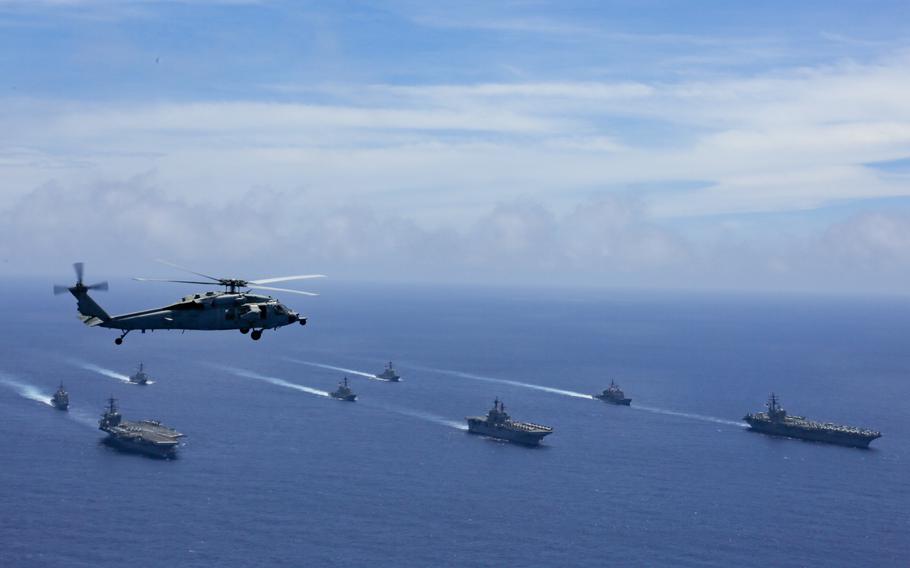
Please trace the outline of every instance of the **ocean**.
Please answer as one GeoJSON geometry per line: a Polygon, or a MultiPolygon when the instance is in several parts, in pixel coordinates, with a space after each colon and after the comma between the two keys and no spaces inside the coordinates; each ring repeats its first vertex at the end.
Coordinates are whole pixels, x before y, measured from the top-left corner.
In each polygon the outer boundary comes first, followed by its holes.
{"type": "MultiPolygon", "coordinates": [[[[113,330],[87,329],[77,319],[72,296],[51,296],[48,282],[4,283],[6,304],[0,379],[0,565],[5,567],[492,566],[647,566],[902,567],[910,565],[910,348],[910,299],[380,285],[325,282],[319,298],[278,297],[310,318],[310,324],[266,332],[258,343],[237,332],[132,333],[117,347],[113,330]],[[749,433],[740,418],[761,408],[772,390],[792,414],[878,429],[884,434],[867,451],[749,433]],[[96,420],[111,395],[127,419],[156,418],[186,434],[177,459],[164,461],[119,452],[104,445],[96,420]],[[498,396],[515,418],[550,425],[556,430],[536,449],[469,435],[463,417],[485,413],[498,396]],[[631,408],[612,406],[590,398],[613,380],[633,399],[631,408]],[[359,400],[353,404],[325,397],[346,374],[359,400]],[[72,409],[60,413],[45,402],[62,380],[70,394],[72,409]],[[141,360],[156,383],[143,387],[123,382],[141,360]],[[404,378],[399,384],[370,379],[391,359],[404,378]]],[[[165,304],[194,289],[114,281],[110,292],[93,295],[112,314],[165,304]]]]}

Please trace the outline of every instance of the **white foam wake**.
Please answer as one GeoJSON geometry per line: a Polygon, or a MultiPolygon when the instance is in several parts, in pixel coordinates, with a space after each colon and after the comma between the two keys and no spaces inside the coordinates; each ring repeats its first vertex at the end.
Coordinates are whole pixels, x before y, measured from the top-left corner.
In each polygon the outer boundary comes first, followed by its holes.
{"type": "Polygon", "coordinates": [[[335,370],[352,374],[374,380],[388,382],[387,380],[379,378],[377,375],[362,371],[325,364],[302,360],[289,357],[284,357],[285,360],[297,363],[330,370],[335,370]]]}
{"type": "Polygon", "coordinates": [[[741,427],[748,427],[745,423],[699,414],[674,411],[653,407],[637,405],[633,405],[631,408],[659,414],[674,416],[697,420],[741,427]]]}
{"type": "Polygon", "coordinates": [[[365,405],[367,406],[378,408],[386,411],[424,420],[463,431],[467,431],[468,429],[466,424],[452,420],[436,415],[430,413],[382,404],[369,403],[365,405]]]}
{"type": "Polygon", "coordinates": [[[323,397],[331,397],[328,392],[287,381],[280,378],[264,375],[243,369],[234,367],[218,365],[213,366],[231,373],[237,376],[267,382],[274,385],[296,390],[323,397]]]}
{"type": "Polygon", "coordinates": [[[128,376],[100,366],[85,362],[76,360],[69,360],[70,363],[81,368],[125,383],[129,383],[131,382],[128,376]]]}
{"type": "Polygon", "coordinates": [[[16,391],[21,397],[51,406],[51,396],[41,391],[35,386],[18,381],[11,378],[5,374],[0,374],[0,382],[16,391]]]}
{"type": "Polygon", "coordinates": [[[444,374],[475,380],[509,385],[532,389],[571,397],[592,400],[595,398],[591,395],[542,385],[492,377],[458,371],[416,366],[414,367],[422,370],[444,374]]]}

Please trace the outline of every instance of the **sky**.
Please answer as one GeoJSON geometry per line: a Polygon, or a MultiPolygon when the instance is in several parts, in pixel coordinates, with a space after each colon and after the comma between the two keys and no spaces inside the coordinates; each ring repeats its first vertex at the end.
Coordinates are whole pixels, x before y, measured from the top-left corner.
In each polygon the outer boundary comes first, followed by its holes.
{"type": "Polygon", "coordinates": [[[161,257],[207,273],[248,278],[316,271],[345,280],[486,284],[873,293],[906,293],[910,267],[910,6],[905,2],[460,1],[316,2],[269,0],[0,0],[0,271],[10,276],[70,277],[70,262],[85,261],[92,277],[179,275],[153,261],[161,257]]]}

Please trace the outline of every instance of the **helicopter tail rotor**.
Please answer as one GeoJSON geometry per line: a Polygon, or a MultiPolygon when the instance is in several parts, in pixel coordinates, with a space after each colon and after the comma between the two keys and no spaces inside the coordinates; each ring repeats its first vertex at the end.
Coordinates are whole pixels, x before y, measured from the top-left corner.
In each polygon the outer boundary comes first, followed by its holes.
{"type": "Polygon", "coordinates": [[[107,291],[109,288],[108,282],[104,281],[86,286],[83,282],[84,272],[84,262],[77,262],[73,264],[77,279],[75,286],[54,285],[53,291],[55,295],[62,294],[69,291],[75,295],[92,290],[107,291]]]}

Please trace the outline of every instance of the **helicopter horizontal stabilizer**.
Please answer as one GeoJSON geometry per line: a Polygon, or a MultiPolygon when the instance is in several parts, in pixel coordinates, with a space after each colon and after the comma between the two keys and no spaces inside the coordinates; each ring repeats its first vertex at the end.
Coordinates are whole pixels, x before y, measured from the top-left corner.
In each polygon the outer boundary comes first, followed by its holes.
{"type": "Polygon", "coordinates": [[[103,323],[105,321],[97,317],[93,316],[79,315],[79,319],[88,326],[92,327],[97,326],[103,323]]]}

